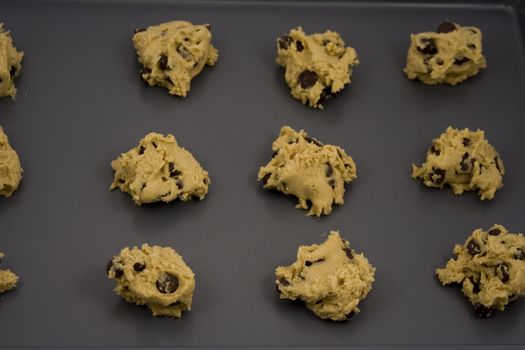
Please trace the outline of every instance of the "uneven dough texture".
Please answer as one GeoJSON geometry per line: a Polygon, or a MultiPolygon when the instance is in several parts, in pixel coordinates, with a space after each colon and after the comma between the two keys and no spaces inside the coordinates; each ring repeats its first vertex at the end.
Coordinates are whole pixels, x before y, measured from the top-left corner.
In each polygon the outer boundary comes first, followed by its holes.
{"type": "Polygon", "coordinates": [[[18,52],[13,45],[11,34],[3,29],[3,23],[0,23],[0,97],[9,96],[15,98],[17,90],[14,84],[14,78],[19,77],[22,67],[21,62],[24,55],[23,52],[18,52]]]}
{"type": "Polygon", "coordinates": [[[289,34],[277,39],[277,63],[285,68],[285,79],[291,89],[292,95],[304,104],[308,104],[310,107],[323,109],[323,104],[326,99],[334,95],[343,89],[345,85],[350,83],[352,68],[359,63],[358,57],[354,48],[347,47],[338,33],[330,31],[320,34],[306,35],[300,27],[291,30],[289,34]]]}
{"type": "Polygon", "coordinates": [[[371,289],[374,279],[375,269],[363,254],[359,254],[350,248],[350,243],[342,239],[337,231],[332,231],[325,242],[319,245],[315,244],[310,246],[300,246],[297,255],[297,261],[287,267],[279,266],[275,272],[276,278],[275,282],[281,299],[303,300],[308,308],[321,318],[337,321],[347,320],[360,311],[358,307],[359,302],[365,298],[371,289]]]}
{"type": "Polygon", "coordinates": [[[457,258],[448,260],[445,268],[436,269],[436,273],[441,282],[445,285],[454,283],[461,284],[463,293],[474,306],[475,312],[481,317],[488,317],[494,309],[503,311],[508,303],[525,295],[525,237],[521,234],[510,233],[501,225],[493,225],[487,232],[480,229],[475,230],[463,245],[457,245],[453,248],[457,258]]]}
{"type": "Polygon", "coordinates": [[[502,180],[505,169],[502,161],[497,151],[485,138],[484,132],[480,130],[474,131],[467,129],[459,130],[448,127],[445,133],[441,134],[439,138],[433,140],[433,144],[428,151],[425,163],[420,168],[412,164],[412,178],[423,180],[425,186],[441,188],[446,184],[450,186],[455,194],[459,195],[466,191],[477,191],[482,200],[493,198],[496,191],[503,186],[502,180]]]}
{"type": "Polygon", "coordinates": [[[209,25],[197,25],[184,21],[173,21],[142,29],[138,29],[133,37],[133,42],[139,61],[144,67],[141,73],[141,78],[151,86],[156,85],[167,88],[170,94],[185,97],[189,91],[191,80],[201,72],[205,65],[213,66],[218,58],[218,50],[211,45],[211,34],[209,25]]]}
{"type": "Polygon", "coordinates": [[[409,79],[418,79],[424,83],[430,85],[445,83],[455,85],[476,74],[487,66],[485,58],[482,53],[482,35],[480,29],[473,27],[463,27],[451,22],[444,22],[438,25],[437,32],[425,32],[417,34],[411,34],[411,44],[407,56],[407,64],[404,71],[409,79]]]}
{"type": "MultiPolygon", "coordinates": [[[[11,271],[9,270],[0,270],[0,293],[2,293],[10,290],[16,287],[19,277],[11,271]]],[[[0,252],[0,264],[4,256],[4,254],[0,252]]]]}
{"type": "Polygon", "coordinates": [[[114,181],[109,189],[118,188],[122,191],[130,194],[137,205],[158,201],[169,202],[176,199],[187,201],[193,198],[203,199],[207,193],[210,180],[208,174],[200,165],[190,152],[179,146],[174,136],[170,134],[166,136],[156,133],[149,133],[140,141],[138,146],[120,155],[117,159],[112,161],[111,165],[115,173],[114,181]]]}
{"type": "Polygon", "coordinates": [[[176,251],[169,247],[151,246],[143,244],[141,248],[135,247],[122,249],[119,255],[112,258],[107,265],[106,271],[109,278],[117,282],[114,292],[129,302],[139,305],[147,305],[152,312],[154,316],[160,316],[181,317],[183,312],[191,309],[192,299],[195,286],[194,272],[184,263],[182,258],[176,251]]]}
{"type": "Polygon", "coordinates": [[[10,197],[15,191],[17,189],[22,178],[22,170],[18,155],[15,150],[12,149],[9,143],[8,138],[0,126],[0,195],[6,197],[10,197]]]}
{"type": "Polygon", "coordinates": [[[351,182],[356,176],[356,167],[353,160],[342,148],[331,145],[324,145],[320,142],[310,137],[302,130],[298,132],[288,126],[283,126],[279,135],[272,145],[273,157],[266,166],[260,168],[258,175],[258,180],[262,181],[265,189],[274,189],[287,194],[298,196],[299,202],[296,208],[306,209],[310,208],[308,215],[327,215],[331,213],[333,203],[344,204],[345,183],[351,182]]]}

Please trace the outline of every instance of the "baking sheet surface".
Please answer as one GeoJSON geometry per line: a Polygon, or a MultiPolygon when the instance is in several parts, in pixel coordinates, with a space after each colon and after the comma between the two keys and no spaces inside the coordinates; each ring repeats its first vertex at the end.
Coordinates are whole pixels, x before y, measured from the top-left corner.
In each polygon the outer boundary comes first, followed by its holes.
{"type": "Polygon", "coordinates": [[[25,55],[16,101],[0,99],[0,123],[20,156],[24,171],[23,184],[11,199],[0,199],[0,250],[7,254],[4,264],[21,275],[20,287],[0,297],[0,346],[233,346],[372,345],[525,344],[525,299],[514,302],[504,313],[496,312],[492,319],[478,319],[457,288],[442,288],[432,273],[452,256],[452,248],[476,228],[501,223],[513,232],[525,232],[525,196],[524,119],[525,61],[513,8],[470,4],[437,6],[381,4],[238,2],[71,2],[3,1],[0,5],[0,17],[25,55]],[[298,245],[322,242],[329,229],[340,230],[357,251],[362,251],[377,268],[376,281],[368,298],[360,306],[363,311],[350,322],[337,323],[319,320],[301,304],[279,300],[273,284],[273,268],[293,262],[298,245]],[[294,209],[295,200],[263,190],[256,181],[257,169],[271,158],[271,143],[284,124],[303,130],[324,142],[342,146],[357,163],[358,179],[347,188],[344,204],[322,219],[306,217],[304,211],[294,209]],[[205,201],[137,207],[127,194],[107,190],[114,177],[109,163],[150,131],[174,134],[181,145],[189,149],[211,175],[212,183],[205,201]],[[181,319],[153,318],[147,309],[127,304],[112,292],[114,284],[105,277],[105,263],[123,247],[145,243],[174,246],[197,275],[193,309],[181,319]],[[308,109],[292,98],[276,60],[275,38],[299,25],[308,33],[335,30],[358,52],[361,62],[354,72],[353,83],[321,111],[308,109]],[[175,19],[212,24],[213,43],[220,51],[219,62],[194,80],[188,98],[171,97],[163,88],[149,88],[138,80],[139,66],[130,40],[134,29],[175,19]],[[410,178],[411,164],[423,162],[428,145],[448,126],[485,129],[488,140],[498,149],[507,169],[503,187],[491,202],[482,202],[472,193],[454,197],[450,189],[431,190],[410,178]],[[444,19],[481,28],[488,70],[456,87],[428,86],[407,80],[402,72],[410,33],[431,30],[444,19]]]}

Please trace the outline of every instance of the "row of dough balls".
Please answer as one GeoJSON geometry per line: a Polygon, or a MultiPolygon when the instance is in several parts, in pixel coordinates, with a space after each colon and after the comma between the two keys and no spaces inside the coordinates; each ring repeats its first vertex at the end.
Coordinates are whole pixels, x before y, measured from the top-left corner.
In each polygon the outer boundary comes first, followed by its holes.
{"type": "MultiPolygon", "coordinates": [[[[352,68],[360,62],[356,50],[346,46],[338,32],[329,31],[308,35],[299,27],[277,39],[277,63],[285,68],[285,79],[294,97],[310,107],[322,109],[325,101],[339,92],[351,82],[352,68]]],[[[212,66],[218,61],[218,51],[211,43],[211,25],[195,25],[186,21],[172,21],[166,23],[135,30],[133,44],[138,56],[138,60],[143,66],[140,73],[142,79],[150,86],[160,86],[168,89],[170,94],[184,97],[189,93],[191,80],[200,73],[206,65],[212,66]]],[[[425,32],[411,35],[411,42],[407,56],[407,63],[404,71],[409,79],[416,79],[428,84],[437,84],[446,83],[454,85],[476,74],[482,69],[486,68],[486,61],[482,53],[482,32],[476,27],[464,27],[448,21],[440,24],[434,32],[425,32]]],[[[4,57],[0,66],[0,96],[15,96],[14,78],[20,74],[23,53],[17,51],[8,32],[4,31],[0,23],[0,48],[4,48],[5,52],[0,51],[0,58],[4,57]]]]}
{"type": "MultiPolygon", "coordinates": [[[[271,160],[259,169],[258,178],[264,188],[278,191],[298,198],[297,208],[309,210],[308,215],[320,216],[331,214],[333,204],[344,204],[345,185],[357,177],[357,168],[352,158],[341,147],[320,142],[303,131],[297,131],[285,125],[272,145],[273,154],[271,160]]],[[[173,135],[164,136],[157,133],[148,133],[136,146],[112,161],[111,165],[115,173],[110,189],[118,189],[129,194],[137,205],[161,201],[168,202],[175,200],[205,199],[211,178],[191,153],[179,145],[173,135]]],[[[482,200],[492,199],[496,191],[503,186],[504,165],[497,151],[486,139],[483,131],[460,130],[449,127],[446,131],[433,141],[427,152],[426,161],[419,167],[412,164],[412,178],[421,179],[427,187],[442,188],[447,184],[457,196],[466,191],[477,191],[482,200]]],[[[0,194],[9,198],[17,188],[22,178],[22,169],[16,152],[12,149],[7,137],[0,126],[0,194]]]]}
{"type": "MultiPolygon", "coordinates": [[[[357,305],[370,293],[376,270],[364,255],[351,248],[349,241],[342,239],[337,231],[332,231],[324,243],[298,247],[297,260],[288,266],[278,266],[275,271],[275,285],[281,299],[300,300],[320,318],[341,321],[348,320],[361,311],[357,305]]],[[[457,284],[472,304],[477,315],[481,317],[489,317],[493,310],[504,310],[508,303],[525,295],[525,238],[522,234],[510,233],[501,225],[494,225],[488,230],[476,229],[465,242],[454,247],[455,258],[450,259],[444,268],[438,268],[435,273],[443,285],[457,284]]],[[[180,255],[170,247],[150,246],[144,243],[141,247],[125,248],[108,262],[106,269],[107,276],[116,282],[114,292],[130,303],[148,306],[154,316],[182,317],[182,313],[191,309],[195,283],[194,273],[185,263],[180,255]]],[[[18,277],[9,270],[0,271],[0,293],[16,287],[18,277]]],[[[0,252],[0,261],[3,256],[0,252]]]]}

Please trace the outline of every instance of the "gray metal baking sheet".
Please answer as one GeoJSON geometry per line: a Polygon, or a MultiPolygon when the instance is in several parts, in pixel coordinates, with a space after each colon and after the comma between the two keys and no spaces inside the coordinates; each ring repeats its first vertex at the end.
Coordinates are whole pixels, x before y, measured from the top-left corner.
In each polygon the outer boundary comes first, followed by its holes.
{"type": "Polygon", "coordinates": [[[3,264],[21,275],[20,287],[0,297],[0,346],[46,347],[269,346],[440,346],[525,345],[525,299],[514,302],[504,313],[496,312],[491,319],[479,319],[457,288],[442,288],[432,273],[452,256],[452,248],[476,228],[501,223],[513,232],[525,232],[525,139],[525,59],[517,9],[504,3],[394,3],[234,1],[183,2],[179,1],[1,1],[0,18],[25,56],[16,100],[0,99],[0,123],[20,156],[24,171],[23,183],[11,199],[0,199],[0,250],[8,254],[3,264]],[[279,300],[273,284],[274,267],[293,262],[298,245],[321,242],[328,230],[337,229],[377,267],[376,281],[368,298],[360,305],[362,312],[349,322],[337,323],[319,320],[301,304],[279,300]],[[347,188],[344,204],[322,219],[306,217],[292,198],[262,190],[256,179],[258,168],[271,158],[271,143],[283,125],[305,130],[324,142],[342,146],[356,160],[359,178],[347,188]],[[210,192],[204,201],[137,207],[127,194],[108,190],[113,174],[109,163],[150,131],[175,134],[180,144],[190,150],[212,177],[210,192]],[[127,304],[112,292],[114,284],[105,277],[105,263],[123,247],[144,243],[173,246],[197,274],[193,308],[181,319],[153,318],[147,309],[127,304]],[[322,111],[306,108],[291,97],[275,58],[275,38],[298,26],[309,32],[337,30],[361,57],[351,84],[322,111]],[[170,96],[165,89],[148,87],[138,79],[139,66],[130,40],[134,29],[175,19],[212,24],[214,45],[221,51],[217,66],[205,69],[194,81],[187,99],[170,96]],[[431,190],[410,178],[411,164],[423,162],[428,144],[449,126],[485,129],[488,139],[499,151],[507,169],[503,186],[493,201],[482,202],[472,193],[454,197],[450,189],[431,190]],[[457,86],[428,86],[407,80],[402,72],[410,33],[433,29],[442,19],[480,27],[489,69],[457,86]]]}

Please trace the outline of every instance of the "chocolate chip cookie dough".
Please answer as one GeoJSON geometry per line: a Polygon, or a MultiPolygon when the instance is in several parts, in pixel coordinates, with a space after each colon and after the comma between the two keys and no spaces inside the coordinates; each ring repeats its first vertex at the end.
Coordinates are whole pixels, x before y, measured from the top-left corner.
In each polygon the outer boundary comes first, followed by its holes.
{"type": "Polygon", "coordinates": [[[111,165],[115,173],[114,181],[111,186],[111,190],[117,188],[130,194],[137,205],[159,201],[168,202],[178,199],[183,201],[187,201],[193,198],[203,199],[207,193],[210,180],[208,174],[200,165],[190,152],[179,146],[174,136],[170,134],[166,136],[156,133],[149,133],[140,141],[138,146],[120,155],[117,159],[112,161],[111,165]]]}
{"type": "Polygon", "coordinates": [[[160,316],[181,317],[183,312],[191,309],[192,299],[195,286],[194,272],[184,263],[182,258],[176,251],[169,247],[151,246],[143,244],[141,248],[123,248],[119,254],[111,259],[106,268],[107,277],[117,282],[114,292],[129,302],[148,306],[154,316],[160,316]]]}
{"type": "Polygon", "coordinates": [[[327,99],[342,90],[346,84],[350,83],[352,68],[359,63],[356,51],[351,47],[346,47],[344,42],[338,33],[330,31],[320,34],[306,35],[300,27],[290,31],[290,33],[277,39],[277,63],[285,68],[285,79],[291,90],[292,95],[303,103],[315,108],[323,109],[323,104],[327,99]]]}
{"type": "MultiPolygon", "coordinates": [[[[19,278],[16,274],[9,270],[0,270],[0,293],[3,293],[12,289],[15,288],[19,278]]],[[[4,254],[0,252],[0,264],[4,258],[4,254]]]]}
{"type": "Polygon", "coordinates": [[[298,197],[299,202],[296,208],[309,209],[308,215],[322,216],[331,214],[333,204],[344,204],[345,183],[351,182],[356,176],[356,167],[353,160],[342,148],[332,145],[324,145],[316,139],[310,137],[302,130],[298,132],[288,126],[283,126],[279,135],[272,145],[273,156],[268,164],[260,168],[257,179],[262,182],[265,189],[274,189],[298,197]]]}
{"type": "Polygon", "coordinates": [[[195,25],[186,21],[172,21],[166,23],[137,30],[133,38],[133,44],[138,56],[138,60],[144,67],[141,72],[141,78],[150,86],[156,85],[167,88],[170,94],[185,97],[189,91],[191,80],[201,72],[205,65],[213,66],[218,58],[218,50],[213,47],[211,43],[212,36],[209,25],[195,25]]]}
{"type": "Polygon", "coordinates": [[[8,138],[0,126],[0,196],[9,197],[13,194],[18,187],[22,177],[22,170],[18,156],[9,143],[8,138]]]}
{"type": "Polygon", "coordinates": [[[459,195],[466,191],[477,191],[482,200],[493,198],[496,191],[503,186],[502,180],[505,169],[502,161],[497,151],[485,138],[484,132],[480,130],[472,131],[467,128],[462,130],[455,129],[448,127],[445,133],[441,134],[439,138],[435,139],[428,151],[426,160],[420,168],[412,164],[412,178],[422,180],[426,186],[440,188],[447,184],[452,188],[454,194],[459,195]]]}
{"type": "Polygon", "coordinates": [[[337,321],[347,320],[360,311],[358,307],[359,302],[365,298],[371,289],[374,279],[375,269],[362,253],[357,253],[350,247],[350,243],[342,239],[337,231],[331,231],[325,242],[319,245],[315,244],[310,246],[300,246],[297,255],[297,261],[287,267],[279,266],[275,272],[276,279],[275,283],[281,299],[303,300],[308,308],[312,310],[319,318],[337,321]]]}
{"type": "Polygon", "coordinates": [[[505,227],[495,224],[487,231],[478,228],[471,234],[463,245],[456,245],[454,249],[455,259],[450,259],[444,268],[437,268],[436,273],[443,285],[460,284],[464,295],[468,298],[473,305],[476,313],[481,317],[489,317],[494,309],[503,311],[508,303],[525,295],[525,237],[521,234],[509,233],[505,227]]]}
{"type": "Polygon", "coordinates": [[[3,23],[0,23],[0,97],[9,96],[15,98],[17,90],[14,84],[14,79],[20,75],[21,69],[21,62],[24,55],[23,52],[17,51],[13,44],[11,36],[9,32],[3,30],[3,23]]]}
{"type": "Polygon", "coordinates": [[[437,84],[446,83],[455,85],[476,74],[487,66],[485,58],[482,53],[482,35],[480,29],[473,27],[463,27],[451,22],[443,22],[438,27],[436,32],[425,32],[417,34],[411,34],[411,44],[408,51],[406,67],[404,71],[409,79],[417,79],[426,84],[437,84]]]}

